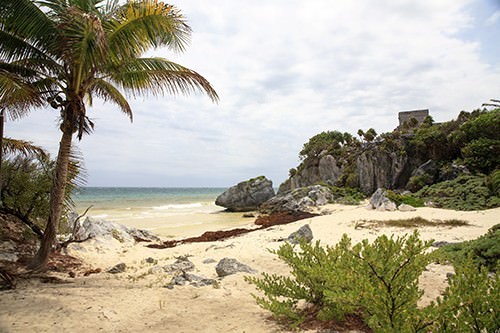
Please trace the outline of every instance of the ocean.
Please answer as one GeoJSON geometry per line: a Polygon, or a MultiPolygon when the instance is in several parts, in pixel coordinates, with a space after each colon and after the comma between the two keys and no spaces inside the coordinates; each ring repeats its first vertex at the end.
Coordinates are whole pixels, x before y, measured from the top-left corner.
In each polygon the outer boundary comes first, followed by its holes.
{"type": "Polygon", "coordinates": [[[86,215],[119,223],[132,227],[149,230],[165,238],[196,236],[206,231],[212,231],[244,226],[252,223],[253,219],[243,218],[241,213],[231,213],[225,212],[223,207],[215,206],[215,200],[218,195],[224,192],[226,188],[149,188],[127,187],[86,187],[78,190],[73,197],[78,214],[82,214],[88,207],[93,206],[86,215]]]}

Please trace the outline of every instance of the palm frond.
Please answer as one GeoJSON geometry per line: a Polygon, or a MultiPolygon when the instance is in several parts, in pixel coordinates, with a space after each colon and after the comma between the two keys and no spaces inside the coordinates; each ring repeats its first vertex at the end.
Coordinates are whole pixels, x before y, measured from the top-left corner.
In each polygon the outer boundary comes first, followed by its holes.
{"type": "Polygon", "coordinates": [[[108,21],[105,27],[108,32],[110,55],[113,59],[126,59],[132,57],[139,57],[146,51],[151,48],[156,48],[161,46],[165,46],[177,52],[184,51],[185,47],[190,42],[191,31],[180,11],[175,7],[156,0],[145,0],[141,1],[130,1],[125,5],[119,8],[113,18],[108,21]]]}
{"type": "Polygon", "coordinates": [[[0,109],[6,110],[8,115],[12,119],[16,119],[25,115],[31,107],[37,107],[43,105],[43,101],[39,93],[34,86],[22,79],[22,76],[16,75],[15,73],[9,72],[4,69],[0,69],[0,109]]]}
{"type": "Polygon", "coordinates": [[[105,102],[110,101],[114,103],[119,106],[120,110],[124,113],[129,117],[132,122],[133,116],[132,110],[128,102],[125,97],[121,94],[119,90],[109,82],[108,82],[103,79],[94,79],[91,86],[89,87],[89,91],[105,101],[105,102]]]}
{"type": "Polygon", "coordinates": [[[0,30],[8,32],[28,42],[35,48],[46,51],[50,51],[57,39],[57,31],[55,23],[45,12],[38,7],[35,1],[29,0],[2,0],[0,3],[0,30]]]}
{"type": "Polygon", "coordinates": [[[33,144],[32,142],[4,137],[3,140],[3,146],[2,144],[3,153],[7,155],[12,154],[20,154],[26,157],[35,158],[46,158],[49,154],[42,148],[33,144]]]}
{"type": "Polygon", "coordinates": [[[115,69],[110,71],[110,79],[117,83],[126,91],[130,92],[134,95],[141,95],[149,93],[156,94],[161,94],[166,93],[174,95],[183,94],[188,94],[194,92],[205,92],[215,103],[219,99],[217,94],[213,87],[203,76],[192,70],[163,58],[137,58],[115,69]]]}
{"type": "Polygon", "coordinates": [[[75,86],[81,85],[86,76],[92,75],[96,66],[105,62],[104,58],[107,48],[107,39],[99,18],[93,13],[86,12],[76,7],[70,7],[61,16],[62,19],[59,27],[63,32],[64,38],[60,44],[60,52],[66,63],[75,66],[76,82],[74,82],[75,86]]]}

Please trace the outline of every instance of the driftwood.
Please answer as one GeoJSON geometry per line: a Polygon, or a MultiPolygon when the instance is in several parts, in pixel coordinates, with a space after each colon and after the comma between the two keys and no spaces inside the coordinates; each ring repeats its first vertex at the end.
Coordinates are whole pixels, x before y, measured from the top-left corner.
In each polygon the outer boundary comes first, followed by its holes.
{"type": "Polygon", "coordinates": [[[83,239],[75,239],[75,236],[79,230],[80,226],[79,221],[82,217],[84,217],[93,206],[91,205],[85,210],[83,214],[79,215],[74,221],[72,233],[69,239],[63,242],[58,245],[58,249],[62,249],[67,247],[69,244],[74,243],[82,243],[92,238],[89,235],[87,238],[83,239]]]}
{"type": "Polygon", "coordinates": [[[0,267],[0,290],[3,289],[15,289],[16,285],[16,283],[15,279],[13,275],[3,268],[0,267]]]}

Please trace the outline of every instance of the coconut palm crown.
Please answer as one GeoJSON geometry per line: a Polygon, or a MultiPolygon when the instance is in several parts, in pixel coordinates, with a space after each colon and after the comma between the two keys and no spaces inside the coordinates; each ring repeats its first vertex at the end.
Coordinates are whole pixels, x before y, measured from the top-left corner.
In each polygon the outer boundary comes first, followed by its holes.
{"type": "Polygon", "coordinates": [[[165,47],[176,52],[182,52],[189,41],[191,30],[179,10],[174,6],[155,0],[130,0],[121,5],[118,1],[88,0],[0,0],[0,96],[0,107],[24,111],[40,104],[47,104],[60,112],[60,129],[62,133],[50,201],[51,208],[42,244],[30,268],[40,268],[46,265],[53,244],[60,216],[68,170],[68,165],[73,135],[81,140],[83,134],[91,132],[94,126],[87,115],[87,108],[95,97],[117,105],[120,110],[132,120],[132,110],[124,94],[132,96],[152,94],[186,94],[194,92],[206,93],[214,102],[218,100],[217,94],[209,82],[198,73],[164,58],[143,57],[144,53],[152,48],[165,47]],[[9,88],[9,80],[18,84],[16,89],[9,88]],[[10,90],[15,91],[17,95],[9,97],[10,90]]]}

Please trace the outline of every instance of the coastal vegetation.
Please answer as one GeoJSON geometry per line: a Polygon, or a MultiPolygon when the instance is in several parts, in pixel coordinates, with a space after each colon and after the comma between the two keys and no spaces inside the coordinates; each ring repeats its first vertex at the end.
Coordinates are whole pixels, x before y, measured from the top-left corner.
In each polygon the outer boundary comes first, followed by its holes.
{"type": "Polygon", "coordinates": [[[50,106],[59,112],[61,136],[58,155],[55,163],[50,196],[50,207],[41,246],[29,268],[38,269],[45,266],[54,243],[61,216],[66,190],[73,138],[82,139],[83,135],[91,133],[95,124],[86,114],[94,97],[113,103],[132,121],[132,110],[122,91],[132,95],[185,94],[197,91],[205,93],[214,101],[218,100],[217,94],[209,82],[197,72],[163,58],[142,56],[151,48],[166,47],[175,52],[184,51],[190,37],[191,31],[180,11],[176,7],[154,0],[129,1],[124,4],[114,1],[90,0],[69,0],[65,1],[51,0],[40,2],[29,0],[5,0],[0,3],[0,106],[2,110],[15,110],[20,104],[24,111],[40,106],[50,106]],[[20,89],[9,90],[12,83],[20,89]]]}
{"type": "Polygon", "coordinates": [[[347,317],[358,316],[375,332],[490,332],[497,328],[500,320],[498,312],[499,298],[499,280],[497,275],[490,277],[486,267],[473,261],[472,256],[466,255],[459,263],[455,262],[455,274],[449,280],[449,284],[443,295],[429,305],[420,308],[417,303],[423,294],[418,285],[418,279],[428,264],[436,260],[436,254],[428,251],[433,241],[421,241],[417,230],[410,235],[395,238],[384,235],[380,236],[371,243],[366,240],[354,245],[345,233],[340,242],[333,246],[321,246],[319,242],[312,244],[302,241],[297,248],[288,242],[273,252],[291,268],[291,276],[263,273],[261,277],[247,277],[246,280],[256,286],[260,293],[254,296],[260,306],[272,312],[275,318],[295,328],[306,320],[341,320],[347,317]]]}
{"type": "Polygon", "coordinates": [[[485,109],[468,112],[462,111],[456,119],[438,124],[429,116],[420,123],[413,118],[403,124],[391,132],[378,134],[372,129],[358,131],[359,139],[350,134],[337,131],[326,131],[314,136],[305,144],[299,154],[301,162],[299,166],[290,170],[289,179],[280,186],[280,192],[317,184],[328,185],[332,188],[348,188],[369,195],[381,186],[392,191],[387,191],[389,198],[398,204],[405,203],[418,208],[427,203],[437,207],[462,210],[486,209],[500,206],[499,186],[500,182],[500,120],[500,108],[490,110],[485,109]]]}

